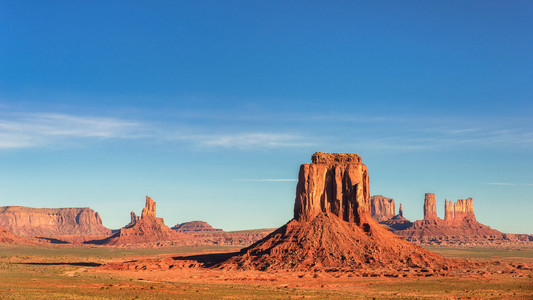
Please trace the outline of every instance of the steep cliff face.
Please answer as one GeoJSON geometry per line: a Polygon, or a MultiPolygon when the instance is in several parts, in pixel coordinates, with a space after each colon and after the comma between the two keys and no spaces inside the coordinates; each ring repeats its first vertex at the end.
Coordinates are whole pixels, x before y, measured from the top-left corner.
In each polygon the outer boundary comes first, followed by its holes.
{"type": "Polygon", "coordinates": [[[381,195],[376,195],[371,197],[371,214],[372,218],[379,222],[384,221],[390,219],[395,216],[395,203],[394,199],[385,197],[381,195]]]}
{"type": "Polygon", "coordinates": [[[359,225],[367,221],[370,217],[370,204],[369,181],[367,167],[361,162],[361,158],[356,154],[347,154],[315,153],[312,157],[312,164],[303,164],[300,168],[296,199],[294,209],[294,218],[299,221],[310,220],[322,212],[329,212],[348,222],[353,222],[359,225]]]}
{"type": "Polygon", "coordinates": [[[115,245],[138,244],[157,242],[180,239],[186,239],[191,238],[186,235],[174,231],[164,224],[164,219],[156,217],[156,203],[151,198],[147,196],[145,206],[142,211],[141,217],[139,219],[133,212],[131,215],[131,221],[127,226],[122,228],[116,233],[110,237],[100,241],[92,241],[92,243],[100,244],[115,245]]]}
{"type": "Polygon", "coordinates": [[[436,202],[435,195],[432,193],[427,193],[425,194],[424,207],[424,220],[434,220],[438,219],[436,211],[436,202]]]}
{"type": "Polygon", "coordinates": [[[473,199],[471,198],[467,198],[469,199],[459,199],[454,205],[454,222],[457,223],[462,223],[467,221],[471,222],[475,222],[476,220],[474,213],[473,203],[473,199]]]}
{"type": "Polygon", "coordinates": [[[89,208],[34,208],[18,206],[7,206],[5,207],[0,207],[0,225],[17,235],[24,236],[42,236],[46,237],[66,235],[108,235],[112,231],[102,225],[102,221],[98,213],[89,208]]]}
{"type": "Polygon", "coordinates": [[[307,270],[377,270],[381,268],[399,270],[405,270],[411,268],[426,268],[435,270],[452,267],[444,258],[412,244],[395,235],[370,217],[370,200],[368,171],[358,154],[315,153],[312,157],[312,164],[301,165],[299,180],[297,187],[294,211],[294,219],[253,245],[241,251],[241,254],[225,261],[219,267],[228,268],[269,270],[274,269],[307,270]]]}

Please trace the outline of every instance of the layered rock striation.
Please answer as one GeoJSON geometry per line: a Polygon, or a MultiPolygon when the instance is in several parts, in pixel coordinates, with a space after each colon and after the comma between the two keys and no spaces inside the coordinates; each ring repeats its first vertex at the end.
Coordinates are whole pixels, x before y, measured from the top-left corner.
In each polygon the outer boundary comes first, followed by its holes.
{"type": "Polygon", "coordinates": [[[412,244],[397,236],[371,218],[368,169],[357,154],[317,153],[313,154],[311,164],[305,164],[300,167],[299,181],[297,187],[294,211],[294,219],[253,245],[242,250],[240,254],[222,263],[219,267],[228,268],[269,270],[278,269],[303,270],[326,270],[349,271],[368,269],[383,271],[383,268],[397,271],[412,268],[424,268],[431,271],[442,270],[453,267],[449,261],[416,245],[412,244]]]}
{"type": "Polygon", "coordinates": [[[102,221],[100,215],[90,208],[35,208],[19,206],[6,206],[0,208],[0,225],[16,235],[31,237],[50,237],[68,235],[81,235],[85,236],[90,235],[107,235],[111,233],[111,230],[102,225],[102,221]]]}
{"type": "Polygon", "coordinates": [[[394,217],[396,209],[394,199],[385,197],[381,195],[376,195],[371,197],[371,214],[372,218],[379,222],[388,220],[394,217]]]}

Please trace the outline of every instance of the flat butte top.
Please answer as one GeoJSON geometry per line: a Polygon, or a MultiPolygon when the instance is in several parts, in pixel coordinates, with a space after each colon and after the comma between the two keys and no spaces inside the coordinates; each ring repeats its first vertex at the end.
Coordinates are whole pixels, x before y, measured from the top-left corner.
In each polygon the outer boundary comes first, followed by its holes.
{"type": "Polygon", "coordinates": [[[312,163],[315,164],[361,164],[362,162],[361,158],[358,154],[348,153],[329,153],[317,152],[312,155],[312,163]]]}

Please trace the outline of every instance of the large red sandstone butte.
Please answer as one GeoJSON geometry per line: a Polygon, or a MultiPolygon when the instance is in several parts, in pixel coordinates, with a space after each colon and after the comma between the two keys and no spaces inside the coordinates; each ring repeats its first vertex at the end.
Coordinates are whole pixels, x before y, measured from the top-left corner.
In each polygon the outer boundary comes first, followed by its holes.
{"type": "Polygon", "coordinates": [[[413,268],[423,268],[429,272],[441,271],[454,267],[450,261],[411,243],[395,235],[372,219],[370,213],[370,196],[368,171],[358,154],[318,153],[312,155],[312,163],[301,165],[294,209],[294,219],[253,245],[242,250],[240,254],[220,264],[222,268],[270,270],[280,269],[301,270],[333,270],[342,271],[371,269],[376,270],[401,270],[413,268]]]}
{"type": "Polygon", "coordinates": [[[381,195],[376,195],[371,197],[371,215],[375,220],[379,222],[383,221],[388,220],[395,216],[396,206],[395,208],[395,203],[394,199],[385,197],[381,195]]]}
{"type": "Polygon", "coordinates": [[[164,224],[164,219],[156,217],[156,204],[150,197],[146,196],[146,204],[142,211],[141,217],[139,219],[133,212],[131,215],[131,221],[127,226],[122,228],[115,234],[101,241],[93,241],[93,243],[112,245],[139,244],[145,243],[160,242],[171,240],[184,239],[189,239],[190,237],[184,234],[178,233],[174,231],[164,224]]]}
{"type": "Polygon", "coordinates": [[[89,208],[35,208],[19,206],[5,206],[0,208],[0,225],[16,235],[32,237],[51,237],[69,235],[84,235],[82,236],[107,235],[112,231],[102,225],[102,221],[98,213],[89,208]]]}

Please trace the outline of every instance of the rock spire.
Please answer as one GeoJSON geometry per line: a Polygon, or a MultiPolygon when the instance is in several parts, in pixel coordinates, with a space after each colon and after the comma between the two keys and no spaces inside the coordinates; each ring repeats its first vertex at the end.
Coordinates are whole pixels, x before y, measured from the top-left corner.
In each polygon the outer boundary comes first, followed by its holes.
{"type": "Polygon", "coordinates": [[[472,197],[467,199],[460,199],[455,203],[453,207],[454,209],[454,222],[456,223],[460,223],[466,221],[476,221],[475,215],[474,214],[473,201],[472,197]]]}
{"type": "Polygon", "coordinates": [[[145,206],[142,211],[141,218],[144,218],[149,215],[156,217],[156,203],[148,196],[146,196],[146,202],[145,206]]]}
{"type": "Polygon", "coordinates": [[[453,213],[453,203],[451,200],[449,201],[445,199],[445,212],[444,221],[449,224],[453,223],[454,218],[453,213]]]}
{"type": "Polygon", "coordinates": [[[424,220],[434,220],[438,218],[437,216],[436,209],[436,203],[435,194],[431,193],[427,193],[425,194],[424,207],[424,220]]]}

